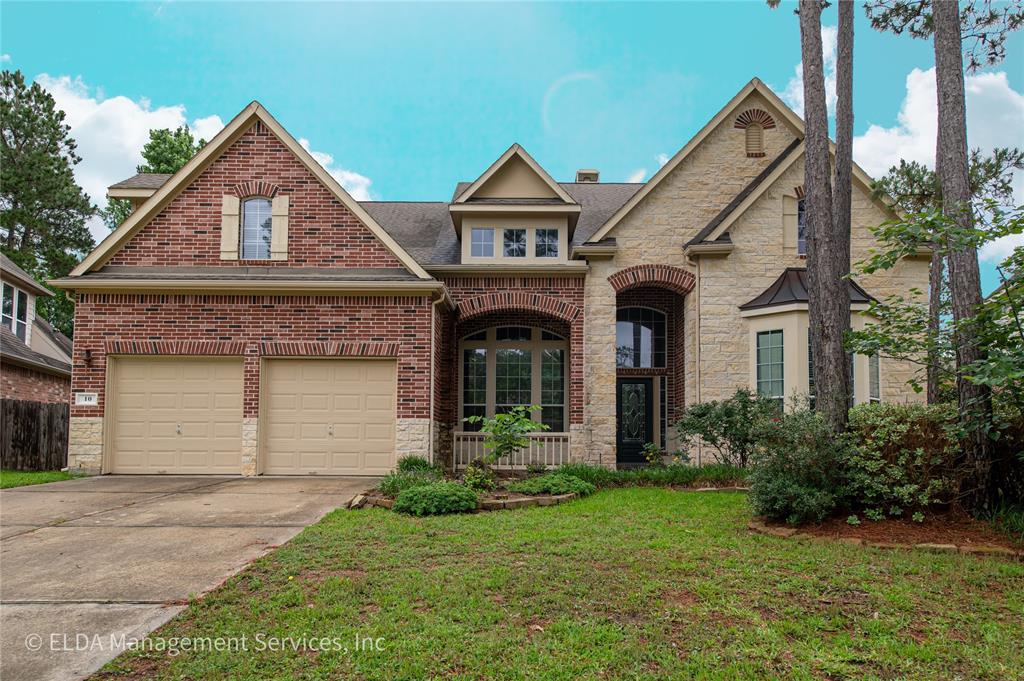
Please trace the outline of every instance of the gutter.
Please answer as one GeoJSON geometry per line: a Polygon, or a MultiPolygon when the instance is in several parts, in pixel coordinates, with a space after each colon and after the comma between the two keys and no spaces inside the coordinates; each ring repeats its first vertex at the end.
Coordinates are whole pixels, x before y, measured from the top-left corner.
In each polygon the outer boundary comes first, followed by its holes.
{"type": "Polygon", "coordinates": [[[362,294],[371,293],[417,295],[436,292],[444,293],[444,283],[436,280],[382,281],[348,281],[272,280],[164,279],[106,279],[95,277],[67,277],[48,281],[51,285],[69,291],[112,292],[167,291],[233,292],[242,293],[264,292],[362,294]]]}

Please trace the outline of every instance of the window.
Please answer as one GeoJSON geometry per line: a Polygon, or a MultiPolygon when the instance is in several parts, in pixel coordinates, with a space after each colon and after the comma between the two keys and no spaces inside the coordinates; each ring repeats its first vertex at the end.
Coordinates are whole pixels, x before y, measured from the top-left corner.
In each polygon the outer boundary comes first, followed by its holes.
{"type": "Polygon", "coordinates": [[[494,230],[490,228],[472,228],[471,233],[471,255],[474,257],[494,257],[494,230]]]}
{"type": "Polygon", "coordinates": [[[271,201],[265,198],[253,198],[246,200],[243,204],[242,217],[241,258],[259,260],[270,259],[272,230],[271,201]]]}
{"type": "Polygon", "coordinates": [[[874,403],[881,402],[880,395],[880,359],[877,353],[869,356],[868,360],[869,374],[869,402],[874,403]]]}
{"type": "Polygon", "coordinates": [[[757,390],[759,394],[775,399],[782,405],[785,396],[784,383],[783,330],[773,330],[756,333],[756,374],[757,390]]]}
{"type": "Polygon", "coordinates": [[[760,124],[754,123],[750,123],[745,129],[745,148],[747,157],[761,157],[765,155],[764,148],[764,137],[763,133],[764,129],[760,124]]]}
{"type": "Polygon", "coordinates": [[[664,368],[666,364],[666,318],[664,313],[649,308],[634,307],[619,309],[617,313],[616,336],[616,361],[618,367],[664,368]]]}
{"type": "Polygon", "coordinates": [[[25,341],[27,337],[28,295],[25,291],[16,288],[4,282],[2,293],[2,323],[14,332],[19,339],[25,341]]]}
{"type": "Polygon", "coordinates": [[[539,258],[546,257],[558,258],[559,244],[559,233],[557,229],[537,229],[535,233],[535,256],[539,258]]]}
{"type": "Polygon", "coordinates": [[[799,255],[806,255],[807,251],[806,226],[806,220],[805,199],[799,199],[797,205],[797,251],[799,255]]]}
{"type": "Polygon", "coordinates": [[[526,241],[526,229],[504,229],[503,255],[506,257],[517,258],[525,257],[527,252],[526,241]]]}
{"type": "MultiPolygon", "coordinates": [[[[563,432],[568,428],[565,378],[568,344],[563,336],[537,328],[518,326],[493,327],[467,335],[461,341],[461,417],[490,416],[508,411],[509,407],[539,405],[542,409],[531,414],[532,419],[545,423],[554,432],[563,432]]],[[[463,423],[463,431],[479,431],[478,425],[463,423]]]]}

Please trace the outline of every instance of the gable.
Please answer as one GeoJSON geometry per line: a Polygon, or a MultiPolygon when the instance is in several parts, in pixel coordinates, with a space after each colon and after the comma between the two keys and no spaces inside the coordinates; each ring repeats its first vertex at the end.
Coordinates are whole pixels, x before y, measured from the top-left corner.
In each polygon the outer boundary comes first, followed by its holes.
{"type": "Polygon", "coordinates": [[[551,186],[532,169],[528,165],[520,156],[513,156],[473,193],[473,199],[509,199],[522,198],[555,199],[560,198],[551,186]]]}
{"type": "Polygon", "coordinates": [[[219,255],[222,203],[228,198],[287,196],[291,203],[288,258],[274,261],[258,261],[259,266],[280,267],[401,268],[424,280],[432,277],[360,206],[264,108],[254,101],[228,124],[220,133],[77,266],[71,273],[72,279],[107,264],[142,266],[220,266],[254,265],[255,261],[223,261],[219,255]]]}

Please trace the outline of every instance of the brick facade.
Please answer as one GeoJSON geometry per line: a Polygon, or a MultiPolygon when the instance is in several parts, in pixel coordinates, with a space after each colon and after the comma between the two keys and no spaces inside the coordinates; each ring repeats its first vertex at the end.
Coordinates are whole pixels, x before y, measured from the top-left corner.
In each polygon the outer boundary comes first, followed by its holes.
{"type": "Polygon", "coordinates": [[[6,363],[0,364],[0,395],[5,399],[50,403],[68,403],[70,395],[70,377],[60,376],[6,363]]]}

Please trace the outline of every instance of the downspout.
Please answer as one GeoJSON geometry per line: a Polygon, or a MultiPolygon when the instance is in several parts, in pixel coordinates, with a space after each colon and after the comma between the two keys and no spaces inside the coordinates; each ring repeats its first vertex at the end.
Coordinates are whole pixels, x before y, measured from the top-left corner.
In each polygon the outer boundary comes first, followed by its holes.
{"type": "MultiPolygon", "coordinates": [[[[696,404],[701,402],[701,329],[700,292],[700,268],[701,258],[693,258],[695,265],[695,284],[693,292],[695,296],[695,389],[696,404]]],[[[702,456],[703,444],[699,444],[697,451],[697,466],[702,465],[702,456]]]]}
{"type": "Polygon", "coordinates": [[[443,294],[431,303],[430,335],[431,333],[430,350],[429,395],[428,448],[428,458],[431,464],[435,464],[435,414],[434,410],[435,404],[436,359],[437,355],[435,345],[437,341],[436,326],[438,311],[437,305],[446,301],[443,294]]]}

